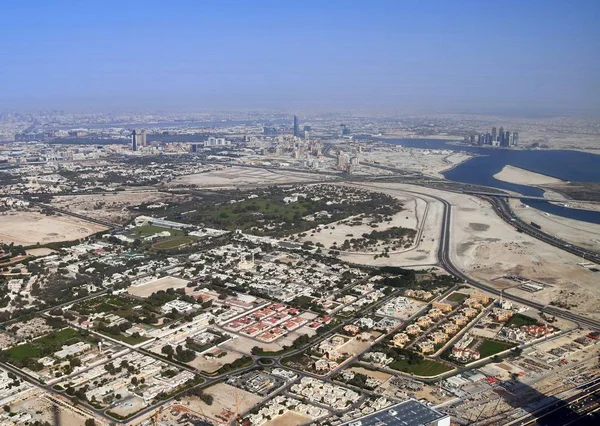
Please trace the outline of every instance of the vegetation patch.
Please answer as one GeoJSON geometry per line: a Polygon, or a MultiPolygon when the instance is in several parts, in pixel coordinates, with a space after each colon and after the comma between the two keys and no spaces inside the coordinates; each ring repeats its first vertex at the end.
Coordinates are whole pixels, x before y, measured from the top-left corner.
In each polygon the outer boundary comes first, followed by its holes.
{"type": "Polygon", "coordinates": [[[510,318],[505,324],[505,326],[510,327],[518,327],[532,325],[536,325],[540,322],[534,318],[518,313],[510,318]]]}
{"type": "Polygon", "coordinates": [[[511,343],[495,341],[493,340],[485,339],[478,349],[481,358],[485,358],[515,347],[517,345],[511,343]]]}

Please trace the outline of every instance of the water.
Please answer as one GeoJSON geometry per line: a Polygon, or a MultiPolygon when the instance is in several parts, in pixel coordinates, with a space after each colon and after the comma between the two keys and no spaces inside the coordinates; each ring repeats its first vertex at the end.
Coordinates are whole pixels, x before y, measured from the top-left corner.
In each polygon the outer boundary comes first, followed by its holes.
{"type": "MultiPolygon", "coordinates": [[[[502,170],[507,164],[572,182],[600,182],[600,155],[566,150],[522,150],[494,149],[455,145],[442,140],[422,139],[383,139],[379,141],[415,148],[444,149],[469,152],[481,155],[459,165],[443,174],[447,179],[458,182],[488,186],[506,190],[515,191],[528,196],[543,196],[543,190],[530,186],[513,184],[497,180],[492,176],[502,170]]],[[[569,208],[539,200],[523,200],[525,204],[550,214],[592,223],[600,224],[600,212],[569,208]]]]}

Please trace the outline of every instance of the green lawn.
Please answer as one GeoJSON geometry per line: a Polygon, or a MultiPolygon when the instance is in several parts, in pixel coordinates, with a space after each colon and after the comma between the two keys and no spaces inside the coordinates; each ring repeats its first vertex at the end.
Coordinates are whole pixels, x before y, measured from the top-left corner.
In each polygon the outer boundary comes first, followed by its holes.
{"type": "Polygon", "coordinates": [[[452,368],[438,362],[432,360],[426,359],[417,364],[409,364],[407,360],[400,359],[393,362],[389,365],[389,367],[396,370],[414,374],[418,376],[427,377],[435,376],[448,371],[452,370],[452,368]]]}
{"type": "Polygon", "coordinates": [[[132,234],[136,237],[142,238],[156,234],[162,232],[167,231],[171,233],[171,236],[179,236],[184,235],[183,231],[179,229],[173,229],[165,227],[158,226],[152,225],[146,225],[144,226],[140,226],[132,229],[132,234]]]}
{"type": "Polygon", "coordinates": [[[447,297],[447,300],[451,302],[461,302],[469,297],[469,295],[467,294],[456,292],[454,292],[447,297]]]}
{"type": "Polygon", "coordinates": [[[187,236],[178,236],[176,237],[168,238],[168,239],[158,242],[152,246],[153,249],[158,250],[165,250],[170,249],[189,244],[197,240],[193,237],[187,236]]]}
{"type": "Polygon", "coordinates": [[[516,345],[508,343],[489,340],[485,339],[483,343],[479,346],[478,350],[481,358],[485,358],[506,350],[516,346],[516,345]]]}
{"type": "Polygon", "coordinates": [[[509,327],[515,325],[513,326],[519,327],[525,325],[535,325],[539,323],[539,321],[531,317],[521,314],[518,313],[514,315],[506,322],[505,326],[509,327]]]}
{"type": "Polygon", "coordinates": [[[56,332],[52,332],[47,335],[24,344],[11,348],[8,352],[9,358],[15,361],[25,361],[32,358],[40,358],[44,356],[43,349],[51,348],[55,351],[60,349],[62,345],[74,343],[83,339],[75,329],[67,328],[56,332]]]}

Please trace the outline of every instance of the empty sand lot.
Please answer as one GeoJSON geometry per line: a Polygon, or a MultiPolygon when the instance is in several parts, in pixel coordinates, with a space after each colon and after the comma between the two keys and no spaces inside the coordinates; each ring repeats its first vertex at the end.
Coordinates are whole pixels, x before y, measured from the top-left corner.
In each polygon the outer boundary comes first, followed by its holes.
{"type": "Polygon", "coordinates": [[[280,184],[302,182],[318,180],[324,180],[327,178],[317,175],[286,171],[274,171],[258,168],[231,167],[226,169],[184,176],[175,179],[168,185],[195,185],[201,187],[234,187],[239,185],[256,184],[280,184]]]}
{"type": "Polygon", "coordinates": [[[53,198],[50,205],[60,208],[79,214],[86,215],[99,219],[107,220],[113,222],[123,224],[138,214],[128,208],[144,203],[151,203],[167,202],[177,200],[180,196],[173,195],[166,193],[150,190],[128,190],[109,193],[84,195],[80,195],[58,196],[53,198]]]}
{"type": "Polygon", "coordinates": [[[224,383],[219,383],[204,390],[204,393],[212,395],[214,399],[212,405],[208,405],[202,401],[197,397],[183,397],[180,404],[196,413],[203,418],[207,418],[219,424],[223,423],[223,418],[229,418],[231,421],[235,412],[242,413],[249,409],[263,400],[262,398],[243,390],[224,383]]]}
{"type": "Polygon", "coordinates": [[[264,426],[295,426],[304,424],[310,422],[312,418],[305,416],[301,415],[295,412],[290,411],[286,411],[283,415],[274,417],[273,419],[265,423],[264,422],[264,426]]]}
{"type": "Polygon", "coordinates": [[[12,243],[25,246],[34,245],[38,243],[43,244],[54,242],[76,240],[106,229],[104,226],[67,216],[49,216],[36,212],[7,212],[0,214],[0,242],[5,243],[12,243]]]}
{"type": "Polygon", "coordinates": [[[160,278],[143,284],[130,286],[127,290],[129,294],[140,297],[147,297],[156,292],[162,290],[166,291],[167,289],[172,288],[176,289],[181,288],[185,288],[189,282],[187,280],[179,278],[167,276],[167,277],[160,278]]]}

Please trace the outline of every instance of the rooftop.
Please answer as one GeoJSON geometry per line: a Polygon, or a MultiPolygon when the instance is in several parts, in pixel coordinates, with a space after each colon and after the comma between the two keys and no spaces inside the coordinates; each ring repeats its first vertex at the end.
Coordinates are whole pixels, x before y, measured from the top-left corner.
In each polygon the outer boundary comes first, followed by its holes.
{"type": "Polygon", "coordinates": [[[385,408],[363,417],[343,424],[342,426],[388,426],[422,426],[431,424],[438,425],[442,425],[441,421],[446,420],[448,425],[450,424],[448,415],[439,412],[418,401],[412,399],[385,408]]]}

